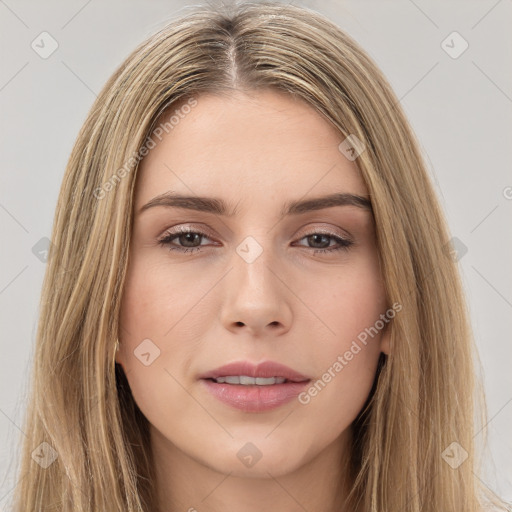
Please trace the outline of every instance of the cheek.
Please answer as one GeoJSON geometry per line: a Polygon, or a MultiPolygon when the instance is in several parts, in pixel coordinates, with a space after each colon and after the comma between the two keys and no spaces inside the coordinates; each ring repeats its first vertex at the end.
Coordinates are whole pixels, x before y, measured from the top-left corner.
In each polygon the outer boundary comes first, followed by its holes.
{"type": "Polygon", "coordinates": [[[141,258],[134,258],[127,273],[121,306],[120,318],[121,336],[132,341],[148,338],[162,339],[185,313],[189,302],[193,299],[195,292],[192,287],[182,288],[185,284],[180,276],[180,271],[168,266],[145,261],[141,258]]]}
{"type": "Polygon", "coordinates": [[[189,294],[185,293],[180,295],[172,278],[170,270],[135,257],[131,261],[125,281],[119,316],[120,362],[129,383],[133,398],[145,416],[153,422],[172,404],[173,413],[180,415],[185,401],[177,399],[181,389],[172,376],[179,377],[174,370],[172,361],[178,361],[182,367],[187,367],[193,354],[190,343],[183,343],[183,336],[178,333],[183,326],[179,321],[186,313],[189,294]]]}
{"type": "Polygon", "coordinates": [[[317,279],[314,288],[309,282],[302,292],[308,299],[319,321],[315,323],[324,334],[317,337],[314,351],[310,348],[310,356],[317,371],[315,379],[300,400],[310,411],[312,418],[325,411],[330,411],[327,416],[323,415],[322,427],[326,432],[332,429],[333,433],[342,426],[346,427],[357,415],[365,403],[373,383],[381,351],[380,342],[389,319],[385,323],[380,316],[386,313],[385,291],[380,278],[376,258],[371,258],[333,276],[317,279]]]}
{"type": "Polygon", "coordinates": [[[160,374],[164,366],[162,362],[164,354],[162,344],[163,333],[172,328],[174,318],[168,315],[169,311],[176,308],[177,304],[172,303],[172,296],[165,295],[165,278],[162,274],[160,269],[148,266],[141,259],[133,258],[126,277],[121,303],[119,320],[120,356],[122,366],[129,379],[134,396],[143,385],[149,383],[153,375],[160,374]]]}
{"type": "Polygon", "coordinates": [[[129,381],[134,397],[139,404],[143,403],[157,405],[158,395],[155,390],[181,389],[172,376],[182,382],[197,354],[203,333],[211,324],[211,318],[199,313],[201,309],[201,301],[216,281],[209,271],[202,279],[197,273],[168,262],[134,254],[126,276],[119,316],[120,361],[129,381]]]}
{"type": "Polygon", "coordinates": [[[362,343],[366,341],[365,350],[360,352],[358,359],[372,358],[379,349],[379,337],[372,329],[373,337],[368,336],[368,329],[372,328],[386,310],[385,290],[380,274],[377,256],[373,253],[354,257],[350,265],[337,267],[316,275],[314,280],[308,276],[295,281],[302,285],[298,290],[298,295],[305,298],[315,317],[314,323],[318,328],[319,337],[322,341],[322,349],[317,352],[322,355],[323,364],[349,349],[353,341],[359,338],[362,343]]]}

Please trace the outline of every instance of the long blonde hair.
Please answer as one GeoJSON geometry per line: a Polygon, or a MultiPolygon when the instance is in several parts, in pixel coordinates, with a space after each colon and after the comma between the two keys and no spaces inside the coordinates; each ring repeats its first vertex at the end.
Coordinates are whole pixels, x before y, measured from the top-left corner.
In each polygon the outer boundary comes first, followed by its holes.
{"type": "Polygon", "coordinates": [[[353,510],[377,512],[477,512],[488,502],[499,503],[475,478],[480,461],[474,446],[476,403],[482,395],[475,373],[476,353],[456,262],[449,256],[449,233],[416,140],[397,99],[380,70],[356,42],[326,18],[309,9],[277,3],[259,2],[217,8],[201,5],[168,24],[133,51],[110,78],[92,106],[70,156],[56,208],[50,253],[43,287],[33,369],[15,501],[15,512],[47,510],[82,512],[148,512],[156,510],[154,480],[147,421],[133,400],[123,369],[113,363],[120,302],[128,261],[134,189],[138,165],[161,115],[179,102],[199,101],[202,92],[230,95],[230,91],[272,89],[286,92],[309,103],[345,136],[355,135],[366,147],[356,160],[371,197],[381,266],[389,304],[400,303],[403,308],[391,324],[391,354],[382,360],[368,404],[353,425],[355,434],[351,461],[353,484],[350,498],[353,510]],[[450,446],[469,457],[455,469],[443,458],[450,446]],[[34,449],[45,463],[37,464],[34,449]]]}

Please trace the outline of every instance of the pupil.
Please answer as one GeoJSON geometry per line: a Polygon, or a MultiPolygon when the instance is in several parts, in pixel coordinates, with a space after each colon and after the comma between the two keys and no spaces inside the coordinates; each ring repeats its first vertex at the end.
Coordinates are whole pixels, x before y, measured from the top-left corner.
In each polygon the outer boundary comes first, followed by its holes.
{"type": "MultiPolygon", "coordinates": [[[[326,239],[329,238],[325,235],[319,234],[314,234],[316,235],[312,235],[308,238],[313,239],[313,243],[315,243],[319,241],[315,239],[322,238],[326,239]]],[[[327,239],[327,245],[323,244],[322,248],[327,247],[329,246],[329,242],[327,239]]]]}
{"type": "Polygon", "coordinates": [[[187,246],[187,243],[192,242],[192,245],[190,246],[194,246],[193,242],[194,241],[189,239],[194,238],[196,238],[200,236],[199,234],[195,233],[187,233],[182,235],[181,236],[180,243],[181,243],[186,246],[187,246]],[[183,240],[185,240],[185,243],[183,243],[183,240]]]}

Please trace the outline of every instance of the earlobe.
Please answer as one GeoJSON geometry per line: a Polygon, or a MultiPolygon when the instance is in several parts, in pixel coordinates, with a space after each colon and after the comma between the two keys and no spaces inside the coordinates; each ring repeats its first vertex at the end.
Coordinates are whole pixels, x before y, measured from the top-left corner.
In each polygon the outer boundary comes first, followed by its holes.
{"type": "Polygon", "coordinates": [[[389,355],[390,353],[390,347],[391,329],[389,325],[388,324],[382,334],[380,342],[380,349],[384,354],[389,355]]]}
{"type": "Polygon", "coordinates": [[[116,345],[115,352],[115,363],[122,365],[120,349],[119,341],[117,339],[116,342],[115,347],[116,345]]]}

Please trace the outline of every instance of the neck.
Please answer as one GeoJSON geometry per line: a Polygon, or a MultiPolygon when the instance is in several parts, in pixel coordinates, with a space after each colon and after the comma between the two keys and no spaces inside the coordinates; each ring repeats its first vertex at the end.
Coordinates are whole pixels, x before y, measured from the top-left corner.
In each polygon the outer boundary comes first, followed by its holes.
{"type": "Polygon", "coordinates": [[[158,512],[233,512],[241,510],[245,512],[275,511],[284,512],[312,511],[319,512],[349,512],[345,504],[351,484],[348,473],[351,434],[349,429],[312,459],[286,474],[266,471],[251,477],[222,473],[204,463],[190,457],[179,449],[155,429],[151,426],[151,442],[156,474],[158,501],[158,512]]]}

